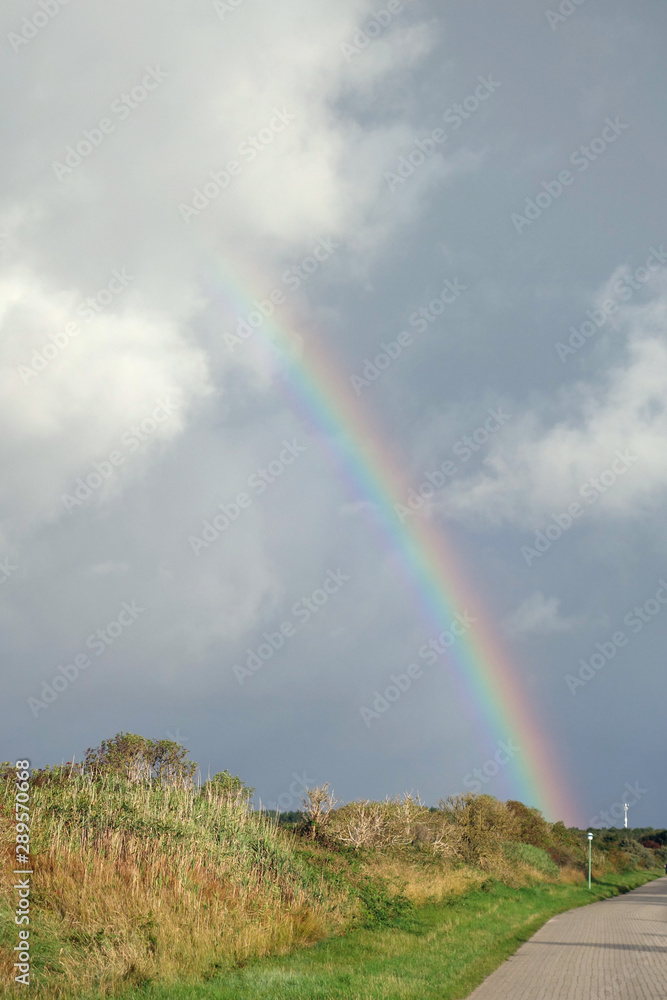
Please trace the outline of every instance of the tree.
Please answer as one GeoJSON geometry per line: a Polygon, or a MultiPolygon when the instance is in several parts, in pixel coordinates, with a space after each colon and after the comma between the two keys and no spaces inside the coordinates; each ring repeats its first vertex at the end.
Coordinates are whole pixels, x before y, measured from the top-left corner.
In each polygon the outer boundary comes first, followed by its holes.
{"type": "Polygon", "coordinates": [[[204,790],[213,796],[224,798],[236,798],[248,801],[254,793],[255,789],[248,786],[237,776],[233,776],[227,769],[217,773],[204,784],[204,790]]]}
{"type": "Polygon", "coordinates": [[[102,742],[99,747],[89,748],[86,752],[83,768],[85,773],[93,779],[109,776],[121,777],[131,782],[155,781],[159,784],[172,787],[189,786],[197,769],[197,763],[186,759],[188,751],[177,742],[169,740],[151,740],[137,734],[121,732],[110,739],[102,742]]]}
{"type": "Polygon", "coordinates": [[[527,806],[521,802],[514,800],[507,800],[507,807],[516,816],[520,829],[517,840],[544,849],[550,846],[551,840],[549,824],[538,809],[527,806]]]}
{"type": "Polygon", "coordinates": [[[303,812],[305,813],[305,826],[313,840],[323,833],[329,819],[331,812],[339,800],[335,798],[333,791],[329,791],[329,783],[312,788],[306,788],[302,797],[303,812]]]}

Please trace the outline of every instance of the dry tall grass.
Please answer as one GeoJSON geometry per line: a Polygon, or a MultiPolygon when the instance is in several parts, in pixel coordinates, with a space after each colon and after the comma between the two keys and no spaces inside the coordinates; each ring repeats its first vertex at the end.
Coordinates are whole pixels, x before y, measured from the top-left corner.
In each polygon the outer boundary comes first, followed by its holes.
{"type": "MultiPolygon", "coordinates": [[[[115,984],[207,974],[251,957],[277,953],[318,939],[342,924],[345,894],[324,893],[322,883],[300,861],[284,831],[278,831],[275,823],[252,811],[242,797],[217,796],[209,790],[163,788],[110,779],[94,782],[75,776],[64,784],[34,788],[31,850],[35,869],[33,907],[38,912],[42,935],[65,943],[56,961],[48,963],[50,997],[71,996],[75,985],[82,992],[93,985],[110,992],[115,984]]],[[[4,852],[7,857],[14,833],[5,816],[2,834],[4,852]]],[[[12,896],[11,866],[4,864],[2,892],[12,896]]],[[[6,965],[12,945],[6,945],[0,959],[6,965]]]]}

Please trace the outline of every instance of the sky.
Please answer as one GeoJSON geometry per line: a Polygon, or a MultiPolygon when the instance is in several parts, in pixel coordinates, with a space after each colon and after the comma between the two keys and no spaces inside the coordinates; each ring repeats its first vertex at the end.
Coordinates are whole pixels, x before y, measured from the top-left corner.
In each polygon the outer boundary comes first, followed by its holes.
{"type": "Polygon", "coordinates": [[[0,454],[1,759],[29,758],[35,767],[73,759],[121,730],[182,742],[207,776],[225,768],[243,777],[266,807],[296,810],[305,786],[328,782],[341,801],[414,792],[429,804],[468,790],[521,799],[577,826],[623,825],[621,804],[628,801],[630,826],[664,826],[666,784],[659,733],[664,730],[667,605],[667,255],[664,4],[607,0],[422,2],[199,0],[186,5],[5,0],[1,16],[3,109],[0,178],[0,454]],[[402,559],[410,530],[451,552],[439,593],[458,622],[450,648],[430,659],[425,647],[439,634],[425,610],[424,584],[402,559]],[[478,633],[493,635],[491,655],[480,659],[487,682],[497,681],[490,714],[472,692],[465,650],[478,633]],[[496,675],[501,649],[537,739],[540,759],[505,709],[504,681],[496,675]],[[378,460],[398,471],[392,485],[378,473],[378,460]]]}

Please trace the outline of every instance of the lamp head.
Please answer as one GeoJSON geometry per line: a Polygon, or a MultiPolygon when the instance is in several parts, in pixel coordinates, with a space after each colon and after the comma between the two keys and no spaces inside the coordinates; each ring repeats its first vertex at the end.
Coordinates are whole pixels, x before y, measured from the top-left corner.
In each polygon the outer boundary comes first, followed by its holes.
{"type": "Polygon", "coordinates": [[[590,842],[593,838],[593,833],[589,831],[587,835],[587,836],[590,842]]]}

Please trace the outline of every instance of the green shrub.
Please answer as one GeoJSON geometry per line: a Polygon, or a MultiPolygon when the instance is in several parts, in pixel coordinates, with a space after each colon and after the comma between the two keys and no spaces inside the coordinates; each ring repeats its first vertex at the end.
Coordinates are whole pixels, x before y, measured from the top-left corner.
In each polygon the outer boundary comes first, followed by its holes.
{"type": "Polygon", "coordinates": [[[555,863],[562,868],[566,867],[583,870],[587,862],[587,849],[582,838],[582,832],[572,828],[566,828],[562,822],[558,821],[552,825],[550,835],[550,843],[546,848],[547,852],[555,863]]]}
{"type": "Polygon", "coordinates": [[[537,847],[546,849],[551,844],[551,832],[549,823],[545,820],[540,811],[535,808],[529,807],[518,801],[508,800],[506,804],[509,811],[515,816],[519,826],[519,834],[516,839],[524,843],[533,845],[537,847]]]}
{"type": "Polygon", "coordinates": [[[489,795],[477,795],[468,794],[449,798],[441,803],[444,819],[453,826],[451,837],[460,858],[469,863],[476,863],[485,856],[499,853],[503,841],[514,841],[519,839],[520,827],[515,814],[506,805],[489,795]]]}
{"type": "Polygon", "coordinates": [[[255,789],[247,785],[237,776],[234,776],[227,770],[215,774],[214,776],[206,781],[203,787],[204,792],[225,798],[245,800],[249,800],[255,792],[255,789]]]}
{"type": "Polygon", "coordinates": [[[88,748],[82,769],[85,774],[94,780],[112,776],[121,777],[133,783],[152,782],[173,787],[190,787],[197,768],[196,762],[186,760],[188,751],[177,742],[170,740],[152,740],[140,735],[121,731],[112,738],[101,743],[99,747],[88,748]]]}
{"type": "Polygon", "coordinates": [[[502,846],[506,857],[511,861],[523,863],[550,877],[559,877],[559,867],[546,851],[531,844],[516,842],[508,842],[502,846]]]}
{"type": "Polygon", "coordinates": [[[570,846],[559,843],[554,843],[547,849],[547,853],[560,869],[567,867],[577,869],[584,869],[586,860],[580,847],[574,846],[570,846]]]}
{"type": "Polygon", "coordinates": [[[634,839],[624,837],[618,843],[618,847],[623,851],[627,852],[632,858],[634,863],[640,867],[647,868],[651,868],[655,866],[655,860],[652,851],[645,847],[634,839]]]}

